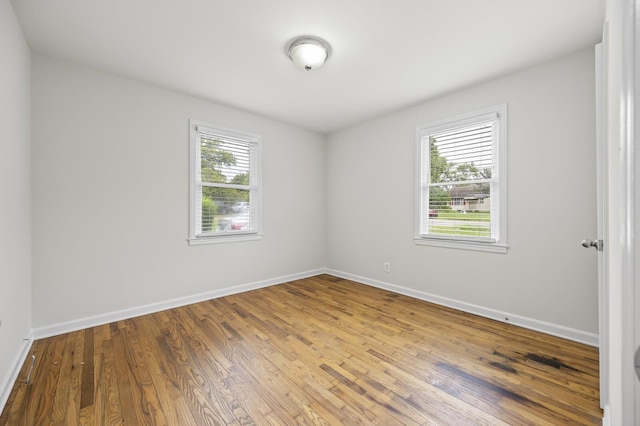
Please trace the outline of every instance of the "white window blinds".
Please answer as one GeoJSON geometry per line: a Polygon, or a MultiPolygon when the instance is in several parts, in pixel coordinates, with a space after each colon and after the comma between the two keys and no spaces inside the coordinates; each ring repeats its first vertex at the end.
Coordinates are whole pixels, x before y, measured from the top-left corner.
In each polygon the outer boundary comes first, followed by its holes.
{"type": "Polygon", "coordinates": [[[259,226],[259,178],[258,174],[259,154],[259,137],[228,130],[201,125],[192,125],[192,224],[191,239],[232,236],[257,233],[259,226]]]}
{"type": "Polygon", "coordinates": [[[499,148],[501,119],[499,111],[469,115],[456,119],[448,120],[416,128],[419,154],[420,181],[418,189],[419,205],[417,224],[417,238],[443,239],[475,242],[480,243],[497,243],[504,228],[500,221],[504,216],[502,187],[499,183],[501,165],[499,148]]]}

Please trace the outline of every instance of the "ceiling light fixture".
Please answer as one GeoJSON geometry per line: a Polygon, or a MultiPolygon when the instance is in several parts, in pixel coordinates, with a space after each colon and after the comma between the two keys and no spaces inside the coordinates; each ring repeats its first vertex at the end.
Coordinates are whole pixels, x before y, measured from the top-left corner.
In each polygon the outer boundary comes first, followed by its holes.
{"type": "Polygon", "coordinates": [[[325,63],[331,52],[330,45],[323,39],[313,36],[298,36],[287,44],[287,54],[293,63],[300,68],[309,71],[319,68],[325,63]]]}

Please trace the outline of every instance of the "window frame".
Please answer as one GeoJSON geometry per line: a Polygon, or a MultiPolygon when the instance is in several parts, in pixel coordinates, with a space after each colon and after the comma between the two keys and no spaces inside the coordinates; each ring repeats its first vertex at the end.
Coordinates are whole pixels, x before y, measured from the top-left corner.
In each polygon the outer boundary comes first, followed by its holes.
{"type": "Polygon", "coordinates": [[[498,253],[506,253],[508,248],[507,239],[507,127],[508,120],[506,103],[495,106],[417,126],[415,130],[415,217],[414,240],[415,244],[450,248],[498,253]],[[430,175],[430,152],[425,153],[423,139],[433,134],[465,126],[482,123],[494,119],[497,127],[492,144],[492,154],[494,165],[491,181],[491,208],[492,238],[488,240],[447,235],[438,235],[421,233],[426,224],[424,212],[425,207],[424,192],[425,183],[423,178],[430,175]]]}
{"type": "Polygon", "coordinates": [[[189,175],[189,230],[188,245],[196,245],[213,244],[257,240],[262,239],[262,178],[261,174],[262,148],[262,139],[260,135],[255,134],[197,120],[189,119],[190,158],[189,175]],[[250,208],[255,216],[255,229],[249,230],[220,233],[198,234],[197,229],[199,221],[197,216],[201,211],[196,204],[202,198],[197,196],[201,187],[200,164],[201,160],[200,153],[200,133],[205,133],[209,135],[218,136],[223,139],[232,139],[250,144],[255,153],[255,161],[251,163],[249,173],[250,179],[249,186],[252,193],[250,208]]]}

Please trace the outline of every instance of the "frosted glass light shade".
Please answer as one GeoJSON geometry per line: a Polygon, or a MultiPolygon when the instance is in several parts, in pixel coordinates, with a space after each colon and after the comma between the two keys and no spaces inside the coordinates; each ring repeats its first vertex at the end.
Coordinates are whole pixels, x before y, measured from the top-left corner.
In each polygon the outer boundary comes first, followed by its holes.
{"type": "Polygon", "coordinates": [[[295,39],[289,43],[287,51],[289,57],[295,65],[302,69],[309,71],[316,69],[322,66],[330,54],[330,47],[325,41],[316,37],[308,36],[303,36],[295,39]]]}

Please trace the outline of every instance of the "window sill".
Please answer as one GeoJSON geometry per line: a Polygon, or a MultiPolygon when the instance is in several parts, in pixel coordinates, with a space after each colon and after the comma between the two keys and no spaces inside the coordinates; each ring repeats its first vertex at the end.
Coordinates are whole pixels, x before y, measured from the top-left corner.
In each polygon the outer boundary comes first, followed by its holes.
{"type": "Polygon", "coordinates": [[[216,244],[249,241],[262,240],[262,234],[257,233],[255,234],[250,234],[221,235],[197,237],[192,237],[187,240],[190,246],[203,245],[216,244]]]}
{"type": "Polygon", "coordinates": [[[414,237],[414,241],[416,245],[420,245],[440,247],[465,250],[480,251],[493,253],[506,254],[509,247],[506,245],[494,243],[477,242],[456,240],[440,239],[434,238],[414,237]]]}

